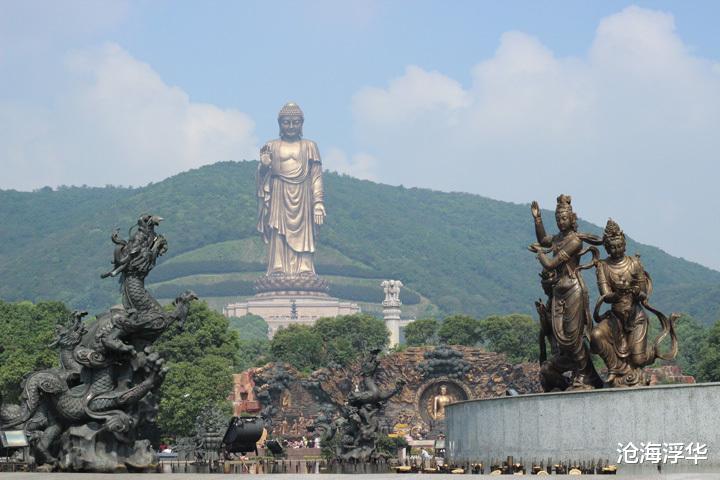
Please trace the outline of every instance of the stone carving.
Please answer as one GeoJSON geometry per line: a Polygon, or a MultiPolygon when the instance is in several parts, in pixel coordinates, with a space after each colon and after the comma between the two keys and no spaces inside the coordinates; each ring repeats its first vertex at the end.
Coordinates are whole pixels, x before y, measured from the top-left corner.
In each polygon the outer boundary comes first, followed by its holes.
{"type": "Polygon", "coordinates": [[[46,469],[58,467],[63,470],[105,472],[152,469],[158,462],[148,440],[139,439],[137,431],[152,420],[157,410],[157,398],[153,393],[162,382],[166,371],[163,360],[151,348],[155,340],[174,322],[183,323],[187,315],[190,302],[198,298],[191,292],[185,292],[174,301],[175,311],[166,312],[145,288],[144,281],[159,256],[167,251],[167,241],[154,230],[162,218],[143,214],[128,240],[121,239],[116,230],[111,239],[116,245],[112,270],[102,277],[120,276],[123,306],[97,316],[95,323],[84,325],[81,319],[87,312],[74,312],[68,325],[58,326],[55,344],[60,347],[60,367],[32,373],[25,379],[19,405],[3,405],[0,409],[0,429],[24,429],[31,440],[31,451],[36,462],[46,465],[46,469]]]}
{"type": "Polygon", "coordinates": [[[399,297],[400,293],[400,289],[404,286],[400,280],[386,280],[380,283],[384,290],[385,297],[382,303],[383,307],[400,307],[402,304],[399,297]]]}
{"type": "Polygon", "coordinates": [[[577,232],[577,217],[572,209],[570,196],[559,195],[555,215],[559,233],[555,235],[546,234],[538,202],[532,202],[531,210],[535,223],[537,242],[529,246],[529,250],[535,253],[544,270],[541,275],[544,292],[548,295],[547,303],[538,302],[537,307],[541,317],[541,324],[547,328],[543,332],[552,336],[553,356],[544,361],[541,368],[541,382],[545,391],[563,390],[567,388],[582,389],[601,387],[602,382],[590,359],[589,338],[592,322],[589,310],[588,292],[580,271],[584,267],[580,262],[582,256],[592,250],[583,244],[600,245],[603,240],[593,235],[577,232]],[[565,375],[566,371],[570,373],[570,380],[565,375]]]}
{"type": "Polygon", "coordinates": [[[327,291],[327,283],[317,277],[314,266],[314,256],[317,230],[324,223],[326,215],[325,210],[321,160],[318,148],[314,141],[301,138],[304,116],[299,106],[293,103],[288,103],[282,107],[278,115],[281,138],[269,141],[261,148],[257,177],[258,217],[257,228],[269,248],[267,274],[256,283],[257,291],[327,291]]]}
{"type": "Polygon", "coordinates": [[[466,379],[461,379],[445,376],[431,378],[421,385],[417,392],[415,402],[422,421],[428,425],[432,431],[439,432],[444,431],[445,407],[450,403],[469,399],[474,397],[471,387],[466,383],[466,379]]]}
{"type": "Polygon", "coordinates": [[[445,344],[441,344],[432,350],[425,352],[424,357],[426,361],[419,365],[419,369],[425,377],[444,376],[459,378],[463,378],[471,368],[468,362],[464,360],[462,353],[445,344]]]}
{"type": "MultiPolygon", "coordinates": [[[[400,378],[406,383],[399,392],[386,400],[377,415],[379,428],[388,425],[389,432],[398,424],[408,424],[400,430],[407,431],[415,438],[434,438],[444,432],[443,421],[431,418],[434,397],[439,394],[440,386],[446,386],[448,395],[457,401],[471,399],[504,396],[509,387],[521,393],[535,393],[541,391],[538,380],[539,368],[536,362],[511,366],[500,353],[487,352],[480,348],[459,346],[441,346],[436,348],[414,347],[382,356],[373,379],[380,392],[392,391],[400,378]]],[[[350,395],[364,384],[362,362],[350,367],[332,366],[314,371],[308,376],[302,375],[289,364],[271,364],[249,372],[255,382],[255,388],[268,393],[261,401],[263,410],[271,418],[273,425],[268,429],[271,436],[282,436],[298,439],[291,431],[292,425],[302,412],[313,435],[323,437],[335,432],[335,422],[341,415],[350,395]],[[289,408],[282,408],[284,391],[290,392],[289,408]],[[274,379],[276,370],[280,366],[283,372],[282,379],[274,379]],[[278,385],[270,393],[269,383],[278,385]]],[[[308,432],[298,432],[304,436],[308,432]]]]}
{"type": "Polygon", "coordinates": [[[271,364],[265,368],[255,370],[254,381],[255,382],[254,393],[263,406],[260,415],[267,427],[273,426],[273,419],[281,409],[286,409],[291,406],[292,400],[288,390],[294,379],[288,367],[283,364],[271,364]]]}
{"type": "Polygon", "coordinates": [[[379,365],[379,349],[371,352],[365,360],[362,371],[362,382],[358,389],[348,395],[347,404],[342,407],[340,418],[335,422],[336,434],[340,436],[336,456],[342,460],[367,461],[377,456],[377,442],[380,431],[380,421],[379,414],[387,400],[399,392],[406,382],[402,379],[397,380],[393,389],[382,392],[376,384],[375,378],[379,365]]]}
{"type": "Polygon", "coordinates": [[[591,346],[593,351],[602,357],[608,369],[607,385],[615,387],[632,386],[649,382],[649,378],[644,378],[643,367],[652,364],[658,358],[668,360],[674,359],[678,350],[674,324],[679,314],[673,314],[669,317],[649,305],[649,298],[652,292],[652,281],[641,262],[639,256],[631,257],[625,255],[626,243],[624,234],[617,223],[609,219],[604,232],[603,242],[609,257],[596,262],[596,272],[598,288],[600,295],[594,311],[594,318],[597,323],[591,334],[591,346]],[[645,308],[656,315],[661,324],[661,332],[650,346],[647,340],[649,321],[645,308]],[[670,352],[666,354],[660,352],[659,345],[668,335],[671,340],[670,352]],[[602,304],[610,304],[610,309],[600,315],[602,304]]]}

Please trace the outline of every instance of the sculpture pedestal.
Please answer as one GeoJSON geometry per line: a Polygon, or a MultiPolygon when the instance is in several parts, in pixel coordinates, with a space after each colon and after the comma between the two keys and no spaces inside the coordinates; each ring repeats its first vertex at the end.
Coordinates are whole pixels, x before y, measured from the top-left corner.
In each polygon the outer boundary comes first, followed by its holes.
{"type": "Polygon", "coordinates": [[[272,274],[263,276],[255,281],[255,289],[258,296],[289,295],[293,295],[328,296],[329,286],[328,282],[315,274],[292,275],[278,274],[272,274]]]}
{"type": "Polygon", "coordinates": [[[329,283],[316,275],[290,275],[274,274],[261,277],[255,283],[256,295],[246,301],[227,305],[223,310],[224,315],[228,317],[238,317],[249,314],[261,316],[269,325],[268,335],[271,339],[279,328],[295,324],[313,325],[318,318],[359,313],[360,309],[357,304],[342,301],[328,295],[329,283]]]}
{"type": "Polygon", "coordinates": [[[525,395],[454,403],[446,408],[447,436],[447,455],[451,463],[483,462],[487,466],[494,459],[504,459],[511,455],[517,462],[521,459],[527,464],[533,461],[546,461],[596,462],[600,459],[618,465],[618,474],[635,473],[658,473],[658,464],[662,473],[720,472],[720,420],[716,414],[720,409],[720,383],[655,386],[623,389],[608,389],[525,395]],[[706,445],[705,459],[695,461],[686,459],[695,452],[685,450],[677,463],[662,463],[664,451],[671,444],[706,445]],[[653,463],[647,452],[641,463],[639,451],[636,464],[620,462],[618,449],[631,443],[638,449],[645,449],[651,442],[651,451],[657,444],[660,452],[660,463],[653,463]]]}

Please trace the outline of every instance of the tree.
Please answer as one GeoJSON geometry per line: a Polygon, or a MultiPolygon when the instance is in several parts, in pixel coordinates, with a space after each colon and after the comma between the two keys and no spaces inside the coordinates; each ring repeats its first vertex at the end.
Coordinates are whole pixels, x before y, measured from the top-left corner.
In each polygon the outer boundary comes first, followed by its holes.
{"type": "Polygon", "coordinates": [[[309,372],[323,365],[323,339],[312,326],[293,324],[285,328],[279,329],[275,334],[270,345],[270,349],[273,360],[283,362],[289,363],[299,370],[309,372]]]}
{"type": "Polygon", "coordinates": [[[481,339],[478,320],[470,316],[457,314],[445,318],[438,332],[438,336],[441,342],[453,345],[475,346],[481,339]]]}
{"type": "Polygon", "coordinates": [[[382,349],[388,345],[389,334],[382,320],[366,314],[355,314],[343,316],[319,318],[313,326],[299,325],[291,325],[278,331],[270,342],[270,350],[273,360],[288,362],[299,370],[306,372],[335,363],[345,366],[353,362],[365,353],[375,349],[382,349]]]}
{"type": "MultiPolygon", "coordinates": [[[[678,340],[678,353],[675,361],[681,368],[684,374],[695,376],[701,381],[711,381],[704,377],[699,368],[710,351],[704,348],[711,330],[697,322],[694,318],[688,315],[683,315],[675,322],[675,328],[678,340]]],[[[651,318],[651,324],[658,324],[657,320],[651,318]]],[[[663,343],[667,346],[670,343],[666,339],[663,343]]],[[[650,341],[654,340],[654,337],[648,337],[650,341]]],[[[711,328],[713,329],[717,328],[717,324],[711,328]]]]}
{"type": "Polygon", "coordinates": [[[55,325],[59,322],[65,322],[69,317],[69,311],[62,302],[40,302],[36,304],[28,302],[7,303],[0,300],[0,345],[5,349],[0,354],[0,392],[6,401],[15,401],[20,393],[20,383],[25,375],[34,371],[58,365],[58,354],[56,350],[49,347],[54,338],[55,325]]]}
{"type": "Polygon", "coordinates": [[[160,389],[160,398],[159,425],[164,435],[188,435],[195,426],[195,420],[203,408],[212,407],[222,409],[229,412],[230,405],[227,399],[232,387],[232,375],[240,362],[239,354],[240,344],[237,332],[230,330],[228,319],[219,313],[211,310],[205,302],[192,302],[186,322],[182,328],[176,324],[170,327],[155,344],[155,348],[167,362],[169,371],[160,389]]]}
{"type": "Polygon", "coordinates": [[[265,320],[257,315],[249,314],[239,317],[234,317],[230,318],[230,328],[238,332],[239,338],[242,340],[252,340],[267,339],[268,333],[268,326],[265,320]]]}
{"type": "Polygon", "coordinates": [[[699,361],[697,367],[697,375],[701,381],[712,382],[720,381],[720,320],[709,329],[703,343],[700,347],[699,352],[699,361]]]}
{"type": "Polygon", "coordinates": [[[193,361],[208,355],[214,355],[224,358],[233,366],[238,362],[239,340],[237,332],[229,328],[229,320],[221,314],[210,309],[205,301],[192,302],[189,313],[184,325],[173,324],[160,338],[155,344],[155,348],[168,363],[178,363],[184,361],[193,361]]]}
{"type": "Polygon", "coordinates": [[[516,314],[501,316],[491,316],[479,321],[479,331],[483,344],[488,350],[505,354],[509,362],[516,363],[527,361],[537,361],[539,356],[539,349],[538,338],[539,324],[528,315],[516,314]]]}
{"type": "Polygon", "coordinates": [[[438,330],[440,326],[437,320],[433,318],[426,318],[413,321],[406,326],[404,331],[405,339],[405,343],[409,346],[414,346],[433,345],[437,343],[437,338],[438,330]]]}
{"type": "Polygon", "coordinates": [[[389,333],[382,320],[366,314],[355,314],[335,317],[320,318],[313,327],[322,338],[324,349],[324,357],[323,366],[333,362],[342,365],[348,365],[367,352],[376,349],[381,350],[387,346],[389,339],[389,333]]]}
{"type": "Polygon", "coordinates": [[[240,347],[238,355],[239,358],[237,366],[238,371],[243,371],[253,367],[262,366],[270,361],[270,341],[266,338],[261,339],[245,340],[240,340],[240,347]]]}
{"type": "Polygon", "coordinates": [[[228,359],[220,356],[211,354],[191,361],[184,361],[173,363],[161,387],[161,393],[158,423],[164,435],[179,436],[186,436],[191,435],[196,423],[196,419],[202,410],[208,407],[213,407],[225,411],[230,415],[230,405],[227,399],[232,387],[232,366],[228,359]]]}
{"type": "MultiPolygon", "coordinates": [[[[684,314],[675,321],[675,331],[677,336],[678,346],[678,353],[675,359],[669,362],[663,361],[664,364],[671,363],[677,364],[681,369],[684,374],[694,376],[699,381],[708,381],[699,370],[700,365],[706,355],[710,353],[709,351],[703,351],[710,329],[702,325],[689,315],[684,314]]],[[[648,344],[652,343],[660,332],[660,326],[659,322],[655,316],[650,316],[647,338],[648,344]]],[[[668,351],[670,344],[669,338],[666,338],[659,347],[664,351],[668,351]]]]}

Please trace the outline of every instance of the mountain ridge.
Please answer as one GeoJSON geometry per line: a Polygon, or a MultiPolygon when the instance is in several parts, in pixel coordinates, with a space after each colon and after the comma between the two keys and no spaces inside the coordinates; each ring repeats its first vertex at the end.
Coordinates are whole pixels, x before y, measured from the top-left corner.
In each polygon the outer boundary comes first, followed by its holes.
{"type": "MultiPolygon", "coordinates": [[[[539,265],[525,247],[534,240],[533,222],[527,205],[495,200],[475,194],[386,185],[326,171],[325,178],[328,218],[320,233],[319,244],[347,259],[327,263],[319,253],[317,263],[343,269],[349,285],[354,277],[348,262],[357,263],[356,268],[378,272],[378,278],[401,278],[410,290],[428,299],[443,313],[461,312],[481,316],[497,313],[533,313],[533,301],[542,295],[538,279],[539,265]]],[[[170,249],[156,269],[160,273],[165,262],[195,250],[233,240],[257,239],[255,228],[255,161],[217,163],[194,169],[142,187],[66,187],[25,192],[0,189],[0,245],[0,298],[7,300],[55,299],[95,312],[117,301],[117,286],[111,280],[100,280],[99,274],[108,269],[112,253],[110,233],[118,226],[122,237],[141,213],[153,213],[166,218],[158,230],[168,237],[170,249]]],[[[697,263],[671,256],[658,248],[628,240],[628,253],[639,252],[657,287],[653,300],[660,308],[687,312],[708,324],[720,318],[720,297],[713,294],[720,289],[720,273],[697,263]]],[[[580,230],[598,234],[602,228],[580,220],[580,230]]],[[[257,258],[236,272],[259,272],[257,258]]],[[[549,232],[554,230],[552,211],[543,211],[549,232]]],[[[588,281],[594,291],[594,279],[588,276],[588,281]]],[[[152,283],[154,271],[147,280],[152,283]]]]}

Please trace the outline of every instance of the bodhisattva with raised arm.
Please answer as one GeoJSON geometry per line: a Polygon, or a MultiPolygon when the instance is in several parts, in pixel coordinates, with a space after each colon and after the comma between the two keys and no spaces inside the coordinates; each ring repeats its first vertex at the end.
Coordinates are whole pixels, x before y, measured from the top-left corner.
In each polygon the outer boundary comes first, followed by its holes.
{"type": "Polygon", "coordinates": [[[267,276],[316,277],[313,260],[317,227],[323,224],[326,216],[320,154],[315,142],[302,138],[303,112],[296,103],[288,103],[282,107],[278,115],[280,138],[267,142],[261,149],[257,180],[258,210],[258,229],[269,248],[267,276]]]}
{"type": "Polygon", "coordinates": [[[604,231],[603,242],[609,257],[596,263],[597,284],[600,295],[594,311],[594,318],[597,323],[591,334],[592,351],[602,357],[608,369],[607,385],[614,387],[628,387],[646,383],[642,373],[642,368],[653,363],[657,358],[669,360],[675,358],[677,351],[677,341],[674,329],[674,323],[678,315],[673,313],[669,318],[649,305],[648,299],[652,291],[652,283],[638,256],[631,257],[626,255],[626,242],[624,234],[617,223],[610,219],[604,231]],[[661,332],[649,347],[647,340],[649,320],[644,308],[655,314],[661,324],[661,332]],[[669,335],[671,339],[670,351],[663,355],[659,350],[659,343],[669,335]],[[610,309],[602,314],[598,313],[603,303],[610,304],[610,309]]]}
{"type": "Polygon", "coordinates": [[[545,391],[562,390],[567,388],[582,389],[602,387],[602,382],[594,368],[590,358],[589,337],[592,324],[589,309],[588,293],[580,271],[580,258],[589,250],[584,248],[584,242],[597,245],[601,244],[601,239],[592,235],[577,232],[577,218],[572,209],[570,196],[560,195],[557,199],[555,216],[559,232],[555,235],[548,235],[545,230],[537,202],[532,202],[531,211],[534,218],[537,242],[528,248],[535,253],[543,268],[543,286],[548,296],[548,304],[544,306],[545,322],[550,325],[554,342],[557,347],[555,354],[541,365],[541,383],[545,391]],[[571,379],[569,383],[563,373],[571,372],[571,379]]]}

